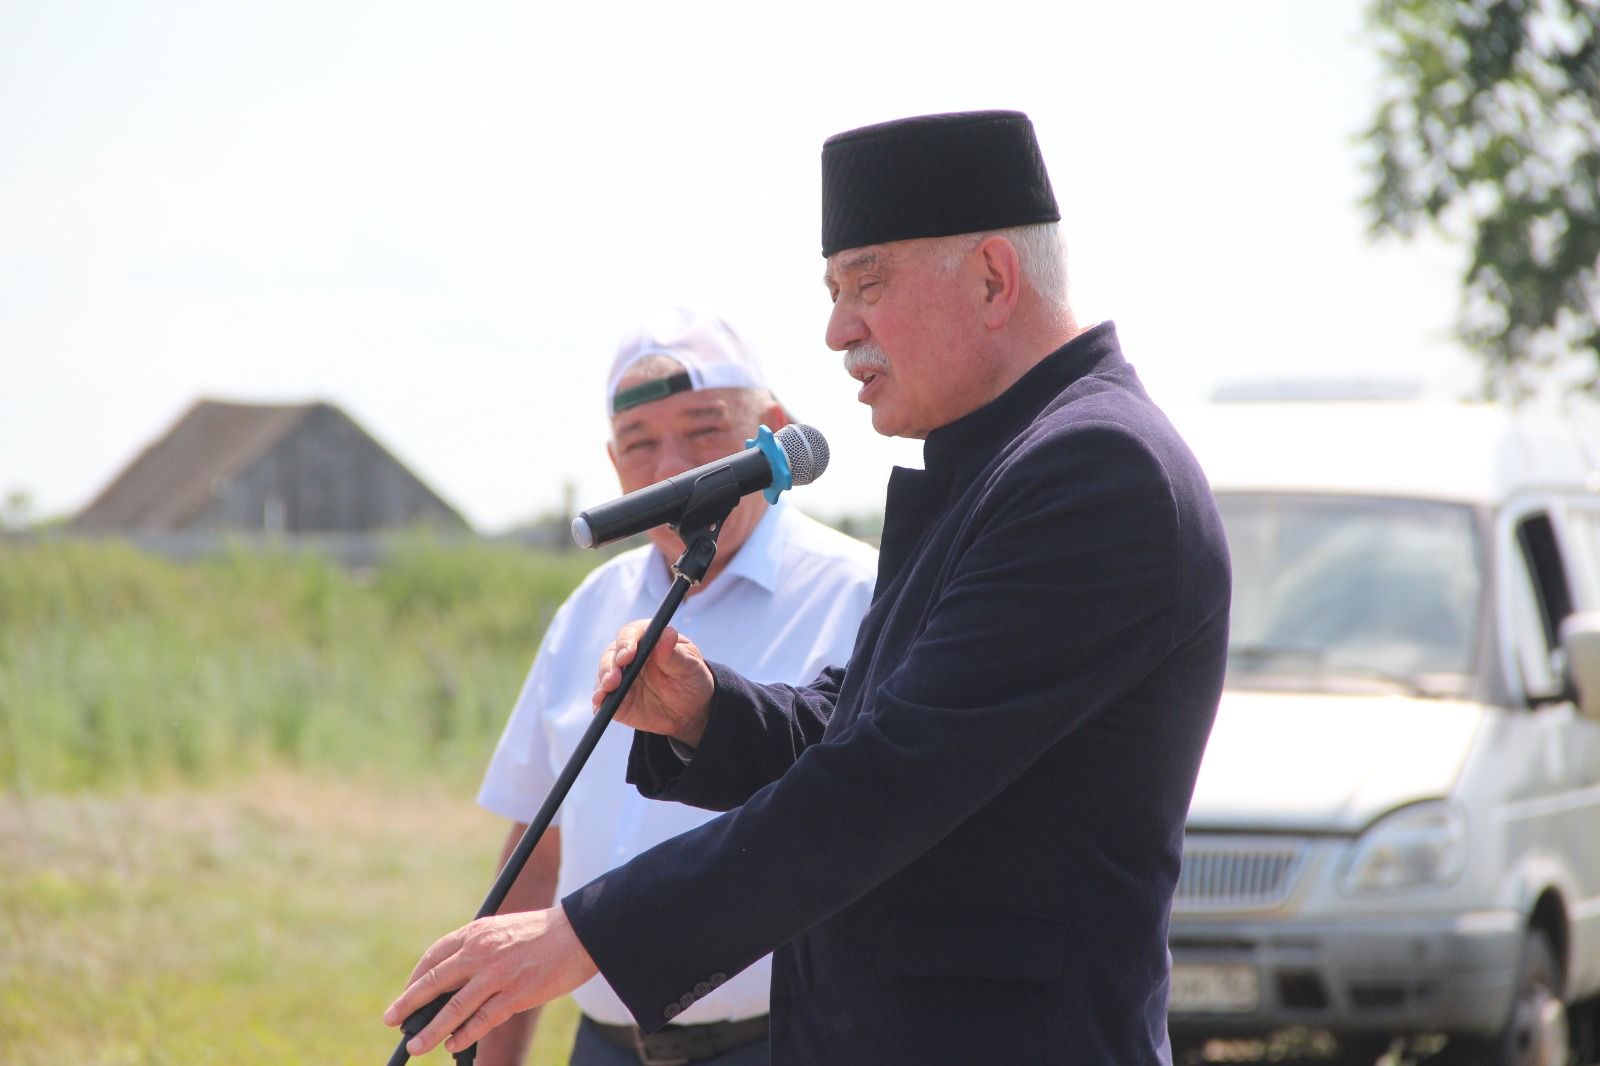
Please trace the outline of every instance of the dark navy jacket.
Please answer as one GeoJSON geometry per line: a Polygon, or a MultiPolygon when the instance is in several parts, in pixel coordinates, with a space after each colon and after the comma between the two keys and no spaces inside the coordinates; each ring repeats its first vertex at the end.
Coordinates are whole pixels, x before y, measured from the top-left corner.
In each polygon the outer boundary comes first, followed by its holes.
{"type": "Polygon", "coordinates": [[[771,1044],[775,1064],[1134,1064],[1166,1062],[1167,916],[1178,873],[1186,811],[1223,679],[1230,584],[1225,538],[1205,479],[1185,445],[1144,392],[1107,322],[1064,345],[992,403],[927,437],[924,471],[896,469],[889,486],[878,583],[847,669],[830,669],[809,688],[755,685],[718,666],[712,715],[701,746],[687,764],[660,738],[637,735],[628,777],[646,794],[730,812],[655,848],[562,901],[581,939],[642,1027],[653,1031],[736,971],[775,948],[771,1044]]]}

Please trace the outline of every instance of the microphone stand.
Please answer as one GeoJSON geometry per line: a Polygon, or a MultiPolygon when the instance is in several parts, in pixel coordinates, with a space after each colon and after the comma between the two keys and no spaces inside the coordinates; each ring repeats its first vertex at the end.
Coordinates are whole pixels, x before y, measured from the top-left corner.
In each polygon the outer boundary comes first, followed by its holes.
{"type": "MultiPolygon", "coordinates": [[[[674,580],[640,640],[635,656],[624,670],[618,687],[604,700],[557,779],[540,810],[527,827],[474,918],[496,915],[510,890],[601,737],[691,586],[703,581],[716,555],[718,533],[741,496],[736,486],[728,490],[719,478],[706,478],[697,496],[675,527],[685,544],[685,550],[674,565],[674,580]]],[[[452,989],[414,1011],[402,1024],[402,1037],[387,1066],[404,1066],[410,1059],[406,1043],[428,1025],[455,993],[452,989]]],[[[472,1066],[476,1059],[476,1043],[452,1055],[457,1066],[472,1066]]]]}

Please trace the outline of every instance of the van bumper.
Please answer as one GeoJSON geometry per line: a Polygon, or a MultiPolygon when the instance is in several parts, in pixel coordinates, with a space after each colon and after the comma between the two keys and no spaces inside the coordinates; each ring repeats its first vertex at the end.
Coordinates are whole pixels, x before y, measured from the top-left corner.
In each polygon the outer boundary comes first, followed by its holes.
{"type": "Polygon", "coordinates": [[[1189,920],[1174,915],[1170,938],[1174,972],[1174,999],[1168,1021],[1175,1034],[1212,1035],[1260,1033],[1298,1024],[1349,1033],[1451,1032],[1490,1035],[1501,1030],[1510,1013],[1523,943],[1523,917],[1512,911],[1487,911],[1436,918],[1372,919],[1344,922],[1189,920]]]}

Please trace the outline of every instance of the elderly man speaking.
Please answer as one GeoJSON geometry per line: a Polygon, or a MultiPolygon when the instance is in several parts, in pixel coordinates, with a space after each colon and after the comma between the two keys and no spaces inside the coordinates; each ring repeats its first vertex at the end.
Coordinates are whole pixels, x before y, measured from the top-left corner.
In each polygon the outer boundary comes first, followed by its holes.
{"type": "MultiPolygon", "coordinates": [[[[925,470],[895,470],[888,493],[877,585],[850,659],[802,688],[756,684],[701,656],[693,643],[668,633],[617,715],[637,732],[628,773],[643,793],[729,812],[593,881],[544,912],[476,921],[434,944],[385,1018],[392,1024],[445,989],[462,989],[412,1046],[464,1046],[515,1010],[558,996],[599,969],[645,1031],[661,1026],[772,948],[772,1061],[810,1064],[1169,1063],[1167,917],[1179,870],[1184,819],[1224,673],[1230,582],[1224,533],[1202,471],[1122,356],[1113,324],[1079,325],[1068,307],[1054,226],[1060,216],[1030,122],[1018,112],[979,112],[903,119],[830,137],[823,150],[823,251],[833,308],[827,329],[882,433],[924,438],[925,470]]],[[[601,659],[596,698],[615,688],[643,628],[627,626],[601,659]]]]}

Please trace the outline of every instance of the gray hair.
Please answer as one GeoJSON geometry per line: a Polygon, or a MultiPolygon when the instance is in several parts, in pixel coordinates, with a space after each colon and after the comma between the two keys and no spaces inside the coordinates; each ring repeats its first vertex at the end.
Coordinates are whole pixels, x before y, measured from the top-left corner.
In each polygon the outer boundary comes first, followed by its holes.
{"type": "Polygon", "coordinates": [[[952,273],[986,239],[997,235],[1009,241],[1017,251],[1022,278],[1050,305],[1065,305],[1067,293],[1067,275],[1066,252],[1057,223],[1043,223],[942,238],[946,242],[938,266],[943,273],[952,273]]]}

